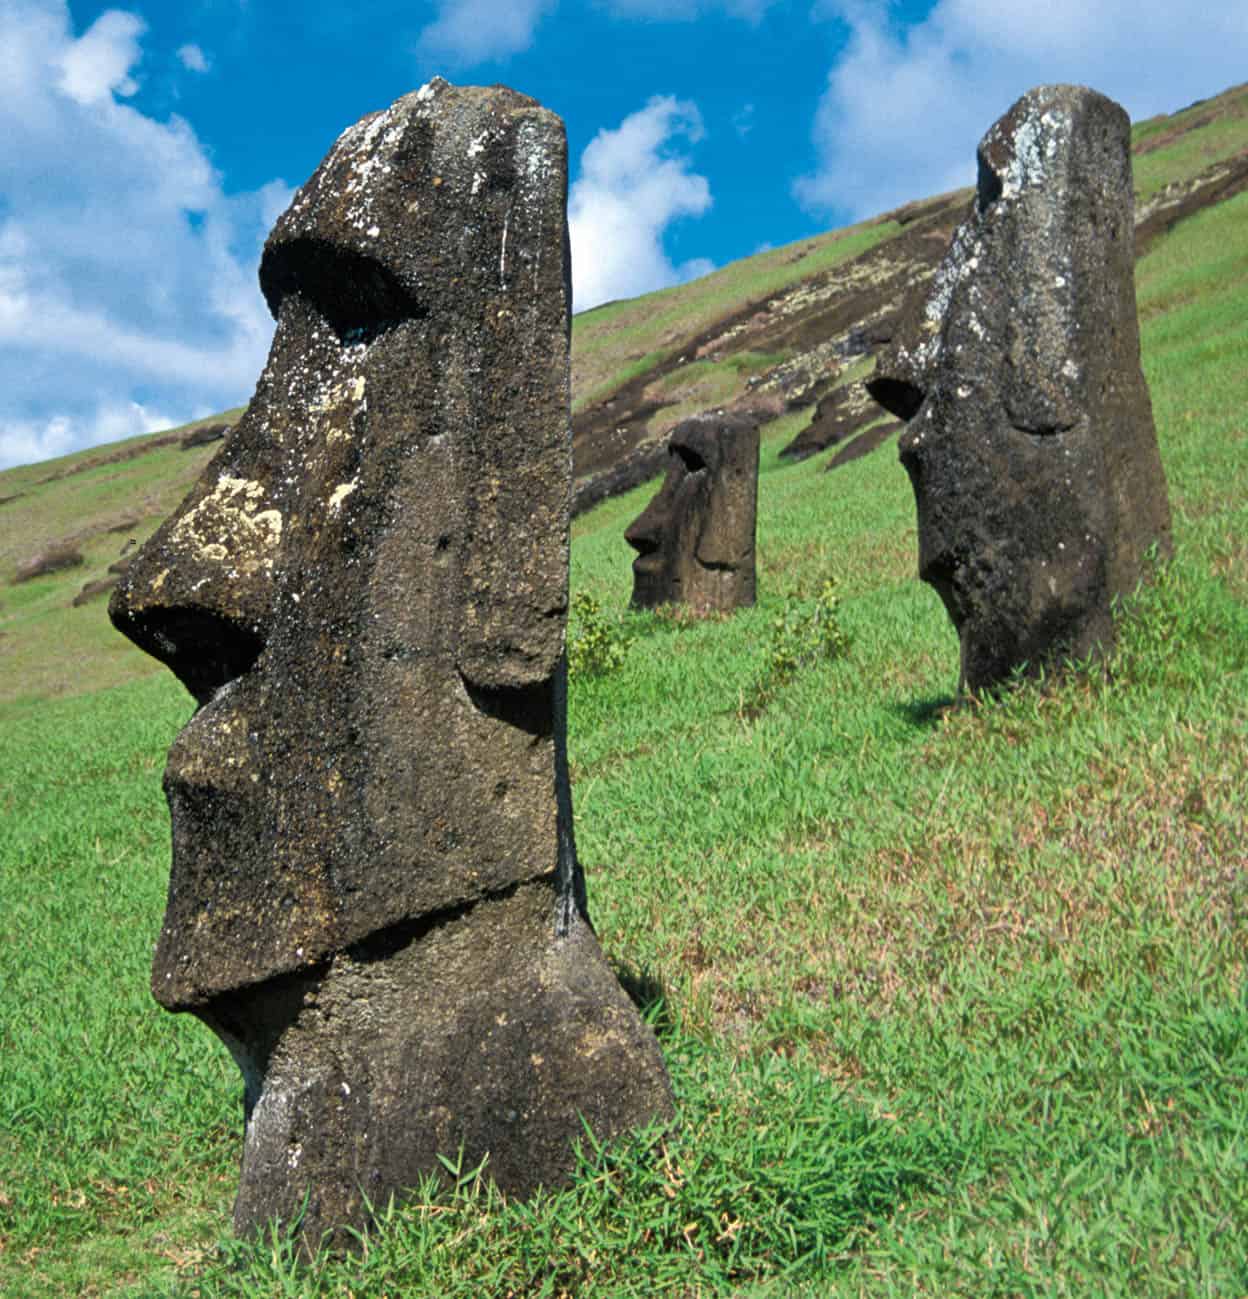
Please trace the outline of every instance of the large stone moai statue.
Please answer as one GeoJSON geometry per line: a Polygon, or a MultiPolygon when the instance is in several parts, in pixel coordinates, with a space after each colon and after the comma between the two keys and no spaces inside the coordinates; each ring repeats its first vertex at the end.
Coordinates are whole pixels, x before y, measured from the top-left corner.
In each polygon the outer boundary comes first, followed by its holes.
{"type": "Polygon", "coordinates": [[[178,674],[201,705],[170,751],[165,783],[173,824],[173,869],[153,971],[154,996],[166,1009],[193,1012],[226,1042],[244,1075],[246,1130],[235,1225],[241,1232],[304,1211],[304,1240],[365,1220],[365,1201],[381,1206],[461,1150],[512,1194],[566,1178],[584,1119],[603,1138],[671,1112],[670,1089],[656,1043],[608,967],[589,924],[573,840],[565,741],[565,653],[570,477],[565,133],[558,117],[507,88],[457,88],[438,79],[346,131],[270,233],[259,276],[278,328],[251,406],[186,500],[133,562],[109,609],[116,626],[178,674]]]}
{"type": "Polygon", "coordinates": [[[1113,600],[1132,591],[1146,572],[1149,547],[1166,556],[1171,548],[1170,512],[1147,387],[1141,370],[1133,268],[1133,207],[1129,118],[1117,104],[1085,87],[1045,86],[1028,92],[989,130],[980,144],[977,197],[926,294],[911,309],[867,386],[882,405],[909,422],[899,448],[917,499],[921,577],[936,588],[961,638],[962,687],[974,692],[1000,684],[1023,665],[1031,672],[1111,645],[1113,600]]]}
{"type": "Polygon", "coordinates": [[[759,434],[756,416],[732,413],[698,416],[682,422],[670,435],[668,472],[659,493],[625,533],[625,539],[638,553],[634,563],[633,607],[647,608],[670,602],[686,604],[699,613],[730,610],[755,604],[756,584],[755,549],[759,448],[759,434]]]}

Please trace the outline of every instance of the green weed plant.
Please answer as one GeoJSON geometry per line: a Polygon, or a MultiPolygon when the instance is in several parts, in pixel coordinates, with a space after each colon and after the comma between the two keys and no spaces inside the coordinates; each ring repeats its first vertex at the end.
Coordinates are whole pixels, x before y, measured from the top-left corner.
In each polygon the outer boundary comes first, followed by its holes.
{"type": "Polygon", "coordinates": [[[606,675],[616,671],[623,665],[628,641],[618,623],[608,620],[595,596],[582,590],[573,596],[567,641],[569,678],[581,679],[606,675]]]}

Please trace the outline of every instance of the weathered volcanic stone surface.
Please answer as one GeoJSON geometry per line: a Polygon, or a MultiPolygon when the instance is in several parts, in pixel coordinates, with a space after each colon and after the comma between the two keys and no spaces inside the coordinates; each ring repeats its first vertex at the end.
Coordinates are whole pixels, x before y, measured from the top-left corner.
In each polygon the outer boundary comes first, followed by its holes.
{"type": "Polygon", "coordinates": [[[1171,550],[1170,512],[1146,382],[1141,372],[1133,270],[1133,235],[1129,119],[1118,105],[1085,87],[1043,86],[1024,95],[981,141],[977,198],[927,292],[915,301],[868,384],[875,399],[909,423],[899,447],[916,494],[921,577],[937,589],[961,638],[962,685],[973,692],[995,686],[1024,665],[1029,672],[1112,644],[1111,603],[1146,575],[1149,547],[1164,555],[1171,550]]]}
{"type": "Polygon", "coordinates": [[[801,460],[842,442],[860,432],[880,415],[879,408],[863,383],[856,381],[839,385],[819,400],[810,424],[780,451],[780,456],[785,459],[801,460]]]}
{"type": "Polygon", "coordinates": [[[756,588],[755,546],[759,448],[758,419],[745,414],[713,414],[696,417],[679,424],[669,437],[667,474],[659,492],[625,533],[626,542],[635,549],[633,605],[643,609],[666,603],[683,603],[700,613],[724,611],[754,604],[756,588]]]}
{"type": "Polygon", "coordinates": [[[173,869],[152,984],[162,1006],[194,1012],[228,1044],[245,1078],[246,1133],[235,1225],[242,1232],[305,1208],[304,1239],[365,1221],[364,1195],[377,1206],[438,1168],[437,1153],[482,1160],[503,1189],[518,1194],[565,1178],[584,1119],[604,1138],[672,1111],[658,1046],[606,964],[588,920],[573,838],[565,742],[565,654],[570,476],[565,136],[559,118],[507,88],[457,88],[438,79],[346,131],[270,233],[259,276],[278,329],[253,401],[184,503],[128,566],[109,609],[117,628],[173,669],[201,705],[172,747],[164,781],[173,821],[173,869]]]}

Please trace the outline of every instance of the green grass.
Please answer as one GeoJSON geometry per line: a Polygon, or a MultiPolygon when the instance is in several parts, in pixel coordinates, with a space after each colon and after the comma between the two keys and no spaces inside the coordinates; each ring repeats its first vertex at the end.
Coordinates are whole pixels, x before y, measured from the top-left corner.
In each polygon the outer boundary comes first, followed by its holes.
{"type": "Polygon", "coordinates": [[[0,702],[98,690],[150,674],[156,665],[114,633],[106,615],[106,595],[74,609],[71,602],[87,582],[102,579],[130,541],[143,542],[175,508],[218,447],[214,444],[183,451],[176,445],[152,446],[156,436],[145,435],[40,464],[0,472],[0,496],[17,496],[0,507],[0,702]],[[51,542],[76,538],[84,557],[83,565],[17,585],[10,584],[17,567],[51,542]],[[140,447],[151,448],[129,460],[108,459],[140,447]]]}
{"type": "MultiPolygon", "coordinates": [[[[593,596],[624,657],[616,670],[573,679],[569,716],[577,827],[595,923],[616,966],[645,988],[678,1096],[676,1124],[584,1155],[575,1184],[527,1204],[504,1204],[470,1171],[387,1212],[358,1257],[299,1264],[284,1237],[239,1244],[227,1232],[239,1148],[240,1082],[223,1048],[193,1019],[164,1015],[147,996],[148,968],[168,878],[168,824],[159,785],[164,753],[191,702],[165,673],[66,699],[0,698],[0,1293],[20,1299],[72,1296],[644,1296],[1238,1296],[1248,1293],[1248,844],[1248,353],[1235,271],[1248,260],[1248,195],[1181,225],[1138,266],[1144,356],[1175,513],[1176,560],[1123,610],[1118,649],[1107,662],[973,708],[949,709],[957,679],[957,641],[934,594],[916,582],[913,501],[905,475],[889,451],[823,474],[822,459],[787,465],[776,455],[809,415],[798,411],[763,430],[757,609],[701,622],[627,610],[630,552],[621,535],[654,488],[609,501],[574,524],[573,589],[593,596]],[[812,608],[831,573],[849,652],[769,680],[776,618],[812,608]]],[[[48,592],[6,587],[3,611],[15,626],[48,592]]]]}
{"type": "MultiPolygon", "coordinates": [[[[1171,142],[1135,158],[1133,168],[1136,193],[1139,199],[1147,199],[1169,183],[1192,178],[1213,164],[1231,158],[1244,148],[1245,118],[1248,114],[1248,88],[1238,87],[1218,97],[1223,107],[1231,111],[1224,119],[1187,132],[1171,142]]],[[[1175,125],[1209,112],[1213,104],[1203,104],[1169,118],[1143,124],[1132,133],[1136,145],[1163,130],[1172,130],[1175,125]]]]}

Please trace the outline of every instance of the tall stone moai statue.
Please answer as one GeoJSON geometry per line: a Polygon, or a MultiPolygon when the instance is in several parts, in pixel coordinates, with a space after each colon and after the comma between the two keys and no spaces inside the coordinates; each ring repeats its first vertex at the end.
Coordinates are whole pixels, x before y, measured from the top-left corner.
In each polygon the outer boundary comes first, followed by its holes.
{"type": "Polygon", "coordinates": [[[645,609],[667,603],[686,604],[699,613],[726,611],[756,603],[755,547],[759,450],[758,419],[744,414],[707,414],[684,421],[669,436],[669,467],[661,490],[625,533],[625,539],[636,552],[632,606],[645,609]]]}
{"type": "Polygon", "coordinates": [[[899,446],[917,501],[920,576],[937,590],[960,636],[962,687],[973,692],[998,686],[1020,667],[1031,673],[1112,645],[1112,604],[1146,576],[1150,546],[1162,557],[1171,551],[1170,513],[1149,396],[1140,365],[1133,250],[1133,203],[1129,118],[1120,106],[1087,88],[1059,85],[1033,88],[990,129],[979,146],[977,195],[928,291],[914,304],[867,385],[879,403],[909,422],[899,446]]]}
{"type": "Polygon", "coordinates": [[[516,1195],[566,1178],[585,1121],[603,1138],[672,1112],[669,1085],[656,1043],[606,963],[590,925],[574,846],[565,741],[565,649],[570,484],[569,309],[565,135],[559,118],[508,88],[456,88],[438,79],[346,131],[270,233],[259,277],[278,327],[250,407],[189,496],[133,562],[109,609],[117,628],[176,672],[201,705],[171,749],[164,783],[172,814],[174,866],[152,977],[156,999],[169,1010],[194,1012],[228,1045],[245,1078],[245,1139],[234,1225],[241,1233],[303,1212],[304,1241],[366,1221],[365,1199],[379,1207],[459,1152],[516,1195]]]}

